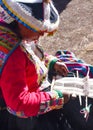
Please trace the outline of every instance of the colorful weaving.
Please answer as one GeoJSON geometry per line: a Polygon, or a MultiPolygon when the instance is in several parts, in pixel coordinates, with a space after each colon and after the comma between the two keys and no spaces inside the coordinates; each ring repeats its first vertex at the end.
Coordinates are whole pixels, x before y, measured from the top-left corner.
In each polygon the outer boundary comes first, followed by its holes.
{"type": "Polygon", "coordinates": [[[6,63],[7,60],[10,55],[19,44],[19,40],[20,41],[16,34],[6,27],[5,27],[0,24],[0,73],[1,73],[5,63],[6,63]]]}
{"type": "Polygon", "coordinates": [[[87,74],[88,70],[90,70],[89,73],[90,78],[93,78],[93,66],[89,64],[86,64],[84,61],[77,58],[76,57],[74,54],[74,53],[64,50],[65,51],[57,51],[56,54],[57,58],[64,62],[65,62],[65,63],[67,66],[69,71],[73,73],[76,73],[77,70],[79,72],[79,76],[81,77],[85,77],[87,74]]]}

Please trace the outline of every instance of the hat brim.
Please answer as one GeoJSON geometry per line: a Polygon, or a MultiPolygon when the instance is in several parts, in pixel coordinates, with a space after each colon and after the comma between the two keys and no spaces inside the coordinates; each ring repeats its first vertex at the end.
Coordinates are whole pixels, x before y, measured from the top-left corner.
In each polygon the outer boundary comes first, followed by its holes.
{"type": "MultiPolygon", "coordinates": [[[[41,3],[30,3],[17,2],[13,0],[1,0],[0,4],[7,13],[16,20],[28,28],[35,31],[43,31],[50,32],[54,30],[58,27],[59,23],[59,16],[57,11],[52,2],[52,1],[49,3],[39,2],[41,3]]],[[[19,1],[21,0],[17,0],[19,1]]]]}

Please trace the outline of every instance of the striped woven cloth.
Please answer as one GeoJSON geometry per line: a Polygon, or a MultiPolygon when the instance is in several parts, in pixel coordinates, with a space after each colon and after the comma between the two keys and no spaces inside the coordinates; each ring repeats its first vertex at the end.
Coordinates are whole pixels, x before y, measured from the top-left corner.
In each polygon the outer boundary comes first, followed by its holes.
{"type": "Polygon", "coordinates": [[[6,62],[8,58],[14,50],[19,44],[19,42],[20,40],[14,32],[5,26],[4,27],[0,21],[0,73],[1,73],[5,63],[6,63],[6,62]]]}
{"type": "Polygon", "coordinates": [[[89,69],[89,74],[90,78],[93,78],[93,66],[84,62],[83,60],[77,58],[74,53],[66,50],[61,51],[63,50],[58,50],[60,51],[57,51],[55,55],[56,55],[56,57],[66,64],[68,68],[69,72],[76,74],[77,70],[78,72],[80,77],[85,77],[87,74],[89,69]]]}

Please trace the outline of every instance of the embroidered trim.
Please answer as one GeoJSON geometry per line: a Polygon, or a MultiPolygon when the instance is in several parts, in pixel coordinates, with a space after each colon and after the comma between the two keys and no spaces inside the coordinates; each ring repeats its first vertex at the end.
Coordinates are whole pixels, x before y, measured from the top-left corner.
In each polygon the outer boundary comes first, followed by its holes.
{"type": "Polygon", "coordinates": [[[43,114],[55,109],[59,109],[63,107],[64,102],[64,98],[63,97],[61,98],[55,99],[57,98],[53,99],[52,99],[43,103],[40,104],[40,109],[38,113],[39,114],[43,114]]]}
{"type": "Polygon", "coordinates": [[[24,112],[20,111],[17,111],[17,112],[9,107],[7,107],[8,112],[16,116],[23,118],[27,118],[29,117],[25,116],[24,112]]]}
{"type": "Polygon", "coordinates": [[[51,97],[51,99],[45,102],[42,102],[40,105],[40,109],[38,113],[39,114],[43,114],[55,109],[59,109],[63,107],[64,101],[64,100],[63,96],[61,92],[57,90],[58,91],[55,90],[47,92],[51,97]]]}
{"type": "Polygon", "coordinates": [[[38,76],[37,83],[40,85],[43,80],[45,79],[47,72],[48,71],[43,62],[41,62],[38,56],[36,56],[34,52],[29,45],[31,43],[27,44],[23,44],[25,43],[21,44],[22,50],[26,53],[28,58],[32,61],[36,68],[37,74],[38,76]]]}
{"type": "Polygon", "coordinates": [[[59,59],[55,59],[51,61],[49,65],[49,69],[53,69],[54,67],[54,65],[58,60],[59,59]]]}

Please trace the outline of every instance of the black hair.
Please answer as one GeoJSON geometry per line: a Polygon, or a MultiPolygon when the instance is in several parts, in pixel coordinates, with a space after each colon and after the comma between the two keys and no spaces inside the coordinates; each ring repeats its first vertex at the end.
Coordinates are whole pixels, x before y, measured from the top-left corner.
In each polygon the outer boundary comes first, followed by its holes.
{"type": "Polygon", "coordinates": [[[18,36],[18,37],[22,38],[20,32],[19,25],[18,27],[18,22],[16,20],[14,21],[13,22],[9,24],[9,27],[12,31],[13,29],[13,33],[14,31],[18,36]]]}

